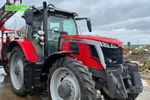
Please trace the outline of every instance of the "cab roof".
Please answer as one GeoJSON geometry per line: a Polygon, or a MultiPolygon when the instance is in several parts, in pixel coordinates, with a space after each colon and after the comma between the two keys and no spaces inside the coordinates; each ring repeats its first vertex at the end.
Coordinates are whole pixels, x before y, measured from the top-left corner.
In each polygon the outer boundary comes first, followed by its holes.
{"type": "MultiPolygon", "coordinates": [[[[76,12],[73,12],[66,10],[54,7],[55,6],[47,6],[47,10],[51,12],[58,12],[67,14],[72,15],[75,17],[78,16],[76,12]]],[[[42,11],[43,11],[43,7],[38,7],[33,11],[35,13],[39,11],[37,10],[42,11]]]]}

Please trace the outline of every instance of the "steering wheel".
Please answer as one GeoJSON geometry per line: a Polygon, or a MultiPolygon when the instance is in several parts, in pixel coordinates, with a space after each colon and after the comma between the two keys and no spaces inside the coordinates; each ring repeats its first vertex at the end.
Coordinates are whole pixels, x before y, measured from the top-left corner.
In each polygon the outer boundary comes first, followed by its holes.
{"type": "Polygon", "coordinates": [[[59,30],[59,28],[58,27],[54,27],[49,30],[52,31],[52,33],[56,33],[54,32],[59,30]]]}

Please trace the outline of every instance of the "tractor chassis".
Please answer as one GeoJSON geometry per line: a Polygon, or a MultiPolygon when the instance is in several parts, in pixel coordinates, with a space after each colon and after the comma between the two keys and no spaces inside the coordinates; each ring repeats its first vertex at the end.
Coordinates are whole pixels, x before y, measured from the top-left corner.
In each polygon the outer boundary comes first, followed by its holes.
{"type": "Polygon", "coordinates": [[[46,82],[42,82],[41,79],[41,73],[43,66],[43,61],[31,62],[28,61],[28,64],[25,66],[24,71],[24,78],[25,88],[26,88],[28,92],[37,91],[37,92],[44,91],[46,88],[46,82]]]}

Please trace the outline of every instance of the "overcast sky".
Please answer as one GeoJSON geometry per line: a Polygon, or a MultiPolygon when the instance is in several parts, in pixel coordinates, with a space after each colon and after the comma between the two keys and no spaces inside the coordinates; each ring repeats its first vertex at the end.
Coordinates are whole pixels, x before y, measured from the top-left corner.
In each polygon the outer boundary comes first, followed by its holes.
{"type": "MultiPolygon", "coordinates": [[[[105,36],[119,39],[120,40],[125,44],[129,41],[133,44],[150,44],[150,0],[45,0],[49,3],[53,3],[56,7],[77,12],[79,16],[84,17],[90,17],[92,22],[93,32],[89,33],[86,27],[86,23],[83,21],[79,23],[80,28],[81,30],[81,34],[89,34],[94,35],[105,36]]],[[[13,23],[14,25],[14,19],[18,20],[17,21],[17,28],[19,28],[26,24],[25,23],[21,16],[24,12],[17,12],[13,17],[6,22],[5,26],[8,27],[14,28],[13,23]]],[[[23,4],[30,6],[30,5],[41,6],[44,0],[27,0],[23,0],[23,4]]],[[[6,0],[1,0],[0,3],[0,8],[4,4],[6,0]]]]}

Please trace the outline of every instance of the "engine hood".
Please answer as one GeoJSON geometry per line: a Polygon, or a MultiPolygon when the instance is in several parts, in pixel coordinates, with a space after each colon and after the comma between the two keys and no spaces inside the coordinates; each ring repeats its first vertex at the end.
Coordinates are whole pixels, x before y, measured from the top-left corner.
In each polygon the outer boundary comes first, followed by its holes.
{"type": "Polygon", "coordinates": [[[92,40],[105,42],[115,44],[119,46],[120,47],[121,47],[123,43],[120,41],[116,39],[104,37],[99,36],[85,35],[64,35],[60,38],[63,39],[68,38],[72,38],[85,39],[92,40]]]}

